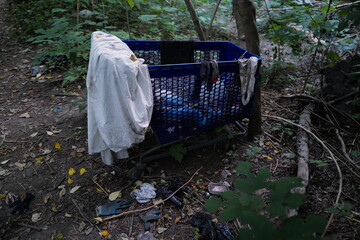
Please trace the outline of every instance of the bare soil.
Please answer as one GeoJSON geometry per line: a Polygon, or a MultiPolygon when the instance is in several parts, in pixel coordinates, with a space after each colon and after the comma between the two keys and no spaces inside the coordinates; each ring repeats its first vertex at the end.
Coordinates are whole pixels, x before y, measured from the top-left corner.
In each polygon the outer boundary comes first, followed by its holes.
{"type": "MultiPolygon", "coordinates": [[[[11,26],[4,21],[8,16],[6,0],[0,0],[0,154],[0,239],[104,239],[100,234],[107,230],[109,234],[104,238],[113,239],[134,239],[145,230],[138,213],[132,213],[122,217],[96,224],[92,219],[96,217],[95,208],[108,202],[108,194],[117,191],[122,191],[122,198],[126,200],[136,184],[127,177],[127,172],[133,167],[141,153],[157,144],[150,133],[145,142],[134,147],[131,151],[131,159],[117,161],[113,167],[108,167],[103,164],[99,155],[87,155],[87,119],[85,111],[81,112],[75,103],[85,96],[84,83],[74,84],[65,88],[61,88],[62,72],[48,71],[37,77],[31,74],[32,59],[41,47],[15,41],[10,34],[11,26]],[[29,209],[22,214],[12,214],[8,204],[13,199],[20,198],[25,193],[31,193],[36,197],[30,202],[29,209]],[[74,168],[77,172],[70,177],[69,168],[74,168]],[[69,193],[76,185],[81,187],[73,193],[69,193]],[[87,171],[80,175],[81,167],[87,171]]],[[[196,170],[202,167],[191,183],[192,193],[182,199],[185,206],[177,207],[169,201],[160,206],[161,219],[152,223],[150,231],[158,239],[194,239],[197,230],[186,222],[197,212],[206,212],[201,206],[207,198],[207,183],[212,182],[227,182],[231,184],[234,177],[233,171],[238,161],[248,160],[253,163],[254,171],[261,167],[268,167],[276,178],[296,175],[296,164],[293,159],[284,157],[284,153],[292,153],[296,152],[294,135],[285,134],[283,130],[274,130],[275,122],[265,118],[263,123],[264,134],[252,142],[236,139],[227,144],[233,152],[225,151],[223,145],[213,146],[189,153],[181,164],[172,159],[162,159],[150,164],[140,181],[154,183],[156,187],[171,180],[186,182],[196,170]],[[254,157],[243,156],[249,144],[261,147],[262,151],[254,157]]],[[[331,206],[336,196],[338,187],[338,176],[333,163],[329,161],[317,143],[311,143],[312,159],[321,160],[328,164],[325,168],[314,163],[310,164],[310,182],[307,190],[309,197],[299,214],[324,213],[324,208],[331,206]]],[[[336,216],[327,234],[337,239],[359,239],[359,178],[343,165],[344,185],[342,200],[354,205],[351,217],[336,216]]],[[[297,119],[303,105],[297,102],[278,99],[278,92],[263,91],[263,109],[264,113],[297,119]]],[[[353,142],[352,149],[359,149],[358,136],[349,131],[346,140],[353,142]]],[[[324,138],[334,135],[318,121],[314,122],[324,138]]],[[[139,204],[134,201],[128,210],[134,210],[143,208],[151,204],[139,204]]],[[[338,148],[339,144],[333,136],[328,142],[338,148]]],[[[223,223],[230,228],[235,229],[233,223],[223,223]]]]}

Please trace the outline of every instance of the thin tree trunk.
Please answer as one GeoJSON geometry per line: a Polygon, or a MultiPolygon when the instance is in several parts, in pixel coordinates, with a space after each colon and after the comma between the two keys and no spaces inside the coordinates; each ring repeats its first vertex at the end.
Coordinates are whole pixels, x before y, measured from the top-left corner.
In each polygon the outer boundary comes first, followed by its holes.
{"type": "MultiPolygon", "coordinates": [[[[237,26],[241,25],[243,28],[246,46],[246,50],[260,56],[259,35],[257,30],[256,21],[256,10],[254,4],[252,0],[233,0],[234,14],[238,17],[234,20],[238,21],[237,26]]],[[[260,77],[255,86],[255,93],[253,106],[253,110],[249,120],[248,134],[248,138],[251,139],[262,132],[261,125],[261,100],[260,77]]]]}
{"type": "Polygon", "coordinates": [[[196,29],[196,31],[200,40],[202,41],[206,41],[206,39],[204,33],[197,15],[193,5],[191,1],[192,0],[185,0],[185,2],[187,6],[189,12],[191,16],[191,17],[196,29]]]}
{"type": "Polygon", "coordinates": [[[240,6],[239,5],[239,1],[233,0],[232,5],[233,11],[233,15],[236,23],[237,31],[237,37],[236,44],[242,48],[246,48],[245,41],[245,39],[243,27],[241,19],[240,10],[239,11],[240,6]]]}

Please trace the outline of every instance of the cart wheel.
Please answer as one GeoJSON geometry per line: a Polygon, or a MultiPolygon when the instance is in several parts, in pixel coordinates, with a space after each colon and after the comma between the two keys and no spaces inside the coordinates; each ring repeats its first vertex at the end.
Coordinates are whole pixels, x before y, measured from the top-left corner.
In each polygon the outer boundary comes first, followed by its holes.
{"type": "Polygon", "coordinates": [[[128,173],[128,177],[133,180],[136,180],[140,178],[145,167],[145,164],[139,163],[137,163],[136,166],[131,169],[130,170],[128,173]]]}

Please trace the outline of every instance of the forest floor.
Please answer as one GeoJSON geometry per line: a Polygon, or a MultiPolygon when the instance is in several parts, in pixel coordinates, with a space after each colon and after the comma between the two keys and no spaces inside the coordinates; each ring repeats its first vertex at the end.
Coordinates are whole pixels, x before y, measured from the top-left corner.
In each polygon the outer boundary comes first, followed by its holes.
{"type": "MultiPolygon", "coordinates": [[[[4,21],[8,16],[6,0],[0,0],[0,162],[0,239],[135,239],[139,234],[144,232],[144,225],[139,217],[139,213],[130,213],[122,217],[95,224],[93,220],[96,215],[95,208],[108,202],[109,193],[121,191],[123,200],[128,198],[136,183],[127,178],[127,173],[133,166],[140,154],[156,143],[150,135],[144,143],[135,146],[131,151],[131,159],[117,161],[113,167],[106,166],[102,163],[100,155],[87,155],[87,122],[86,111],[81,112],[75,103],[85,96],[84,84],[61,88],[62,72],[50,71],[33,76],[31,70],[33,57],[42,47],[14,41],[10,35],[11,27],[4,21]],[[29,192],[35,196],[23,214],[10,214],[9,202],[29,192]],[[70,167],[77,172],[69,177],[70,167]],[[82,175],[80,169],[86,170],[82,175]]],[[[152,162],[140,181],[154,183],[156,187],[174,181],[186,182],[201,167],[191,182],[191,193],[183,197],[183,207],[177,207],[169,200],[160,206],[161,219],[152,223],[150,230],[157,239],[194,239],[199,232],[187,222],[198,212],[205,212],[202,206],[208,196],[207,184],[211,182],[231,184],[235,176],[233,171],[239,161],[251,161],[254,171],[262,167],[269,167],[275,179],[288,176],[296,176],[296,129],[291,126],[279,126],[277,122],[264,117],[263,122],[264,133],[252,142],[247,142],[242,139],[234,139],[230,144],[232,151],[226,151],[218,145],[202,149],[196,152],[189,152],[181,164],[171,158],[152,162]],[[249,145],[260,147],[261,151],[252,156],[246,155],[249,145]]],[[[318,160],[310,163],[310,181],[307,190],[308,198],[306,203],[300,210],[300,214],[325,214],[324,209],[334,203],[338,189],[339,179],[334,163],[325,156],[319,144],[313,141],[310,150],[312,159],[318,160]]],[[[345,164],[341,164],[344,181],[341,202],[349,202],[354,206],[350,217],[336,215],[326,235],[339,239],[355,239],[360,236],[359,211],[359,175],[352,174],[345,164]]],[[[297,120],[304,105],[298,101],[279,98],[281,93],[264,89],[263,94],[263,113],[297,120]]],[[[339,145],[327,126],[318,120],[313,124],[319,127],[318,132],[330,144],[339,145]]],[[[358,136],[350,129],[346,138],[356,150],[359,146],[358,136]]],[[[151,203],[141,204],[134,201],[127,210],[134,210],[146,207],[151,203]]],[[[223,223],[230,228],[235,229],[233,223],[223,223]]]]}

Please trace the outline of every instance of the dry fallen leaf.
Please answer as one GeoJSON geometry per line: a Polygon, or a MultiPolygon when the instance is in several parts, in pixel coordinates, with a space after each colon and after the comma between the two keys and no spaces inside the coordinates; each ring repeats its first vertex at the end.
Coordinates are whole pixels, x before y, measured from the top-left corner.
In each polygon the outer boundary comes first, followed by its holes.
{"type": "Polygon", "coordinates": [[[69,178],[68,177],[67,183],[69,184],[71,184],[75,181],[73,179],[69,178]]]}
{"type": "Polygon", "coordinates": [[[167,229],[168,228],[159,227],[158,229],[157,227],[157,232],[160,234],[166,231],[167,229]]]}
{"type": "Polygon", "coordinates": [[[56,236],[57,240],[58,238],[59,240],[63,238],[63,235],[60,231],[56,236]]]}
{"type": "Polygon", "coordinates": [[[109,198],[110,201],[114,201],[115,200],[119,197],[121,196],[121,191],[118,191],[111,193],[108,198],[109,198]]]}
{"type": "Polygon", "coordinates": [[[1,162],[0,163],[1,165],[5,165],[6,163],[10,161],[10,159],[6,160],[5,160],[1,162]]]}
{"type": "Polygon", "coordinates": [[[76,171],[74,168],[70,168],[68,171],[68,175],[72,176],[73,175],[77,172],[76,171]]]}
{"type": "Polygon", "coordinates": [[[6,176],[10,174],[10,171],[2,168],[0,166],[0,176],[6,176]]]}
{"type": "Polygon", "coordinates": [[[62,188],[59,193],[59,196],[60,198],[66,194],[66,188],[62,188]]]}
{"type": "Polygon", "coordinates": [[[58,212],[58,208],[56,204],[54,203],[52,203],[51,206],[51,210],[54,212],[58,212]]]}
{"type": "Polygon", "coordinates": [[[27,112],[25,113],[24,113],[20,115],[19,114],[19,118],[30,118],[30,114],[27,112]]]}
{"type": "Polygon", "coordinates": [[[70,193],[74,193],[80,188],[82,187],[80,186],[76,186],[72,188],[69,192],[70,193]]]}
{"type": "Polygon", "coordinates": [[[24,169],[26,165],[26,163],[24,163],[16,162],[15,165],[20,171],[24,170],[24,169]]]}
{"type": "Polygon", "coordinates": [[[102,235],[100,236],[107,237],[109,235],[109,231],[108,230],[104,230],[98,234],[102,235]]]}
{"type": "Polygon", "coordinates": [[[61,144],[57,142],[56,142],[54,146],[56,148],[54,149],[60,150],[61,148],[61,144]]]}
{"type": "Polygon", "coordinates": [[[0,199],[3,199],[7,196],[5,194],[0,194],[0,199]]]}
{"type": "Polygon", "coordinates": [[[34,223],[39,221],[41,218],[41,213],[33,213],[31,219],[33,223],[34,221],[34,223]]]}
{"type": "Polygon", "coordinates": [[[86,171],[86,169],[85,168],[81,168],[79,171],[80,175],[83,175],[86,171]]]}
{"type": "Polygon", "coordinates": [[[54,133],[50,131],[45,131],[48,133],[46,134],[50,136],[54,135],[54,133]]]}
{"type": "Polygon", "coordinates": [[[100,217],[96,217],[92,219],[94,220],[96,224],[104,222],[102,221],[104,220],[100,217]]]}
{"type": "Polygon", "coordinates": [[[49,199],[51,198],[51,194],[47,194],[46,196],[45,194],[44,200],[43,200],[45,204],[48,203],[49,199]]]}
{"type": "Polygon", "coordinates": [[[87,224],[83,221],[82,221],[79,226],[79,229],[78,227],[79,232],[81,232],[85,229],[86,225],[87,224]]]}
{"type": "Polygon", "coordinates": [[[93,226],[91,226],[87,227],[84,231],[85,235],[89,235],[93,230],[93,226]]]}
{"type": "Polygon", "coordinates": [[[86,151],[86,149],[84,148],[80,148],[76,149],[77,154],[78,153],[82,153],[86,151]]]}
{"type": "Polygon", "coordinates": [[[182,216],[177,216],[175,220],[175,225],[176,223],[177,225],[178,221],[179,223],[182,218],[182,216]]]}

